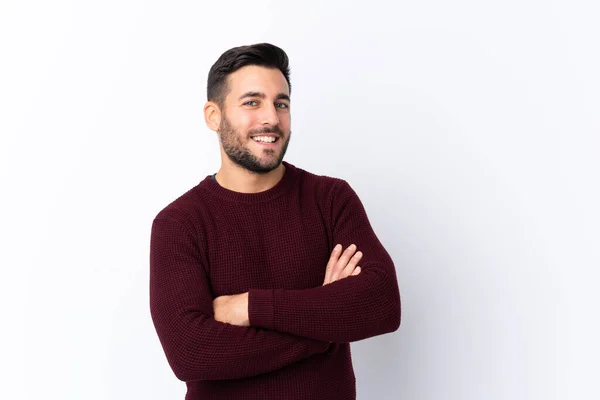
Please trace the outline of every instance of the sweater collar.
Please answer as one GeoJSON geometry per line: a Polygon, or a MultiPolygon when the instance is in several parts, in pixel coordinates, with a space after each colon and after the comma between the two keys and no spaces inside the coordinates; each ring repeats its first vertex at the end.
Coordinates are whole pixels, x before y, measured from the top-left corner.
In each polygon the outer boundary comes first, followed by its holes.
{"type": "Polygon", "coordinates": [[[199,184],[199,188],[207,192],[224,200],[228,201],[244,203],[258,203],[272,200],[285,193],[291,182],[293,182],[297,170],[295,166],[283,160],[282,163],[285,167],[285,171],[283,177],[271,188],[261,192],[253,193],[245,193],[233,191],[220,186],[216,181],[212,179],[211,175],[207,175],[199,184]]]}

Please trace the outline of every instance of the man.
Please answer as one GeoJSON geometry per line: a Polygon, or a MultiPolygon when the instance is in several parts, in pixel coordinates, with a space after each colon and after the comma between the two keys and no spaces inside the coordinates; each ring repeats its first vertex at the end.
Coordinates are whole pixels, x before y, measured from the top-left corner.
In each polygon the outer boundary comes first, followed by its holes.
{"type": "Polygon", "coordinates": [[[229,49],[210,69],[204,115],[207,126],[219,135],[222,160],[220,169],[163,209],[152,224],[150,262],[150,306],[154,325],[168,361],[176,376],[187,384],[187,399],[278,399],[356,399],[356,391],[349,342],[395,331],[400,325],[400,299],[394,264],[373,231],[361,202],[349,184],[341,179],[312,174],[283,160],[291,135],[290,79],[287,54],[278,47],[265,43],[229,49]]]}

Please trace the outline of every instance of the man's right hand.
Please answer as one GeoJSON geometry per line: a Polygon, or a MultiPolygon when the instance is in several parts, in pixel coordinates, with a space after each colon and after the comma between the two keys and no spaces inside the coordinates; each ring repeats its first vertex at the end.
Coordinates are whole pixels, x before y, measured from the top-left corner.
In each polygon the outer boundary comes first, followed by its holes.
{"type": "Polygon", "coordinates": [[[357,264],[363,255],[361,251],[356,252],[357,248],[354,244],[350,245],[346,250],[342,252],[342,245],[338,244],[333,250],[326,268],[325,279],[323,285],[328,284],[351,275],[358,275],[362,269],[357,264]]]}

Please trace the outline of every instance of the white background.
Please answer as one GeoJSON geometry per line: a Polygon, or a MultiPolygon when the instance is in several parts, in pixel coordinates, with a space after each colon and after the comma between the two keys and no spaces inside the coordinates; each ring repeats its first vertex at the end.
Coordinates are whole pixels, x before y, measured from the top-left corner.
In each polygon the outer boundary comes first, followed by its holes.
{"type": "Polygon", "coordinates": [[[148,250],[151,221],[161,208],[220,167],[217,136],[204,125],[202,114],[208,69],[223,51],[233,46],[268,41],[285,48],[292,62],[293,136],[286,160],[304,169],[348,180],[362,199],[376,232],[396,263],[403,304],[402,325],[397,332],[352,344],[359,399],[598,399],[598,269],[600,265],[600,113],[600,7],[597,1],[558,0],[313,2],[91,1],[1,1],[0,12],[0,166],[1,170],[0,391],[1,399],[183,399],[185,387],[170,371],[151,322],[148,303],[148,250]]]}

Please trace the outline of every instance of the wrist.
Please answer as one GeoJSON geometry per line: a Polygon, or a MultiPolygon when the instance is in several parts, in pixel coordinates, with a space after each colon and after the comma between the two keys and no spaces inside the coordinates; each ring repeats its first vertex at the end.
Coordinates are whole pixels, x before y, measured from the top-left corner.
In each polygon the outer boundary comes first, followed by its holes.
{"type": "Polygon", "coordinates": [[[242,294],[242,309],[243,325],[246,326],[250,326],[249,315],[249,294],[250,293],[246,292],[242,294]]]}
{"type": "Polygon", "coordinates": [[[269,329],[274,329],[274,318],[273,295],[273,289],[250,289],[248,296],[248,310],[249,322],[251,326],[269,329]]]}

